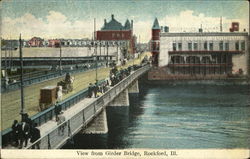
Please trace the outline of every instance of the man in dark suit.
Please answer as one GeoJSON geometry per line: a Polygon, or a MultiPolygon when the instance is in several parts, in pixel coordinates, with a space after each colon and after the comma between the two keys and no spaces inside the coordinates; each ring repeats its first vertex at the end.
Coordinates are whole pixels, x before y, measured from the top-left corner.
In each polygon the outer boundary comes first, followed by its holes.
{"type": "Polygon", "coordinates": [[[33,145],[32,144],[32,149],[36,149],[34,148],[40,149],[40,141],[36,142],[40,137],[41,137],[40,132],[40,131],[37,127],[37,123],[35,123],[33,128],[31,132],[31,138],[30,142],[32,143],[37,142],[33,145]]]}
{"type": "Polygon", "coordinates": [[[19,144],[18,137],[19,139],[19,131],[20,133],[19,128],[20,127],[18,121],[16,120],[15,119],[12,126],[13,140],[15,143],[16,148],[19,144]]]}
{"type": "Polygon", "coordinates": [[[27,124],[24,120],[21,125],[19,126],[21,126],[20,139],[21,140],[20,147],[18,148],[22,148],[23,144],[24,141],[25,143],[24,147],[28,146],[27,145],[30,133],[30,128],[29,124],[27,124]]]}

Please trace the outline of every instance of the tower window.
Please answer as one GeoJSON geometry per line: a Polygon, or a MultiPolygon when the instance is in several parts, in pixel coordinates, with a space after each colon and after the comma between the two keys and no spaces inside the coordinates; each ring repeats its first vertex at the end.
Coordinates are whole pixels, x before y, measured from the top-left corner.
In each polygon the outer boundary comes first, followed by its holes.
{"type": "Polygon", "coordinates": [[[213,48],[213,43],[209,43],[209,50],[211,50],[212,52],[213,48]]]}
{"type": "Polygon", "coordinates": [[[204,44],[204,50],[208,50],[208,43],[206,41],[204,44]]]}
{"type": "Polygon", "coordinates": [[[198,43],[194,43],[194,50],[198,50],[198,43]]]}
{"type": "Polygon", "coordinates": [[[180,50],[181,52],[182,48],[182,43],[178,43],[178,50],[180,50]]]}
{"type": "Polygon", "coordinates": [[[222,51],[223,49],[223,41],[220,41],[219,46],[219,50],[222,51]]]}
{"type": "Polygon", "coordinates": [[[225,50],[228,51],[229,49],[229,43],[227,43],[229,42],[225,43],[225,50]]]}
{"type": "Polygon", "coordinates": [[[241,44],[241,50],[244,51],[245,49],[245,41],[242,41],[241,44]]]}
{"type": "Polygon", "coordinates": [[[239,50],[239,43],[238,40],[235,44],[235,50],[239,50]]]}
{"type": "Polygon", "coordinates": [[[188,43],[188,50],[192,50],[192,43],[188,43]]]}
{"type": "Polygon", "coordinates": [[[178,50],[176,48],[176,43],[173,43],[173,51],[174,51],[178,50]]]}

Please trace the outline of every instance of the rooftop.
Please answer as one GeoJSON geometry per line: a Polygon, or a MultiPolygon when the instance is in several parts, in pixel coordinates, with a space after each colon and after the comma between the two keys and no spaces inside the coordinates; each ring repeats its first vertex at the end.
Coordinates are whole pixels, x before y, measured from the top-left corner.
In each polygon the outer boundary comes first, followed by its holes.
{"type": "Polygon", "coordinates": [[[246,32],[161,32],[160,35],[162,37],[168,37],[183,36],[248,36],[248,33],[246,32]]]}
{"type": "Polygon", "coordinates": [[[101,29],[102,31],[111,30],[131,30],[133,27],[133,21],[131,21],[131,24],[128,19],[126,21],[124,26],[114,18],[114,17],[113,13],[111,16],[111,20],[107,23],[106,19],[104,19],[104,25],[101,29]]]}

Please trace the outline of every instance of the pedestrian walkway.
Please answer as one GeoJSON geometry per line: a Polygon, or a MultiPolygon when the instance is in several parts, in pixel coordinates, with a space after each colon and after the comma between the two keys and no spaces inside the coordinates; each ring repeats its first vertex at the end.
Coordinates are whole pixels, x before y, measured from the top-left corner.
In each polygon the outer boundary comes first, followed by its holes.
{"type": "MultiPolygon", "coordinates": [[[[64,116],[66,120],[71,118],[78,112],[85,108],[92,102],[97,98],[84,98],[83,100],[71,107],[65,111],[64,111],[62,115],[64,116]]],[[[53,120],[50,120],[44,124],[38,127],[36,127],[40,130],[41,136],[43,136],[48,133],[52,130],[54,130],[57,126],[57,122],[55,118],[51,119],[53,120]]],[[[18,149],[18,147],[15,147],[11,145],[9,145],[4,149],[18,149]]],[[[28,148],[31,144],[29,141],[27,146],[28,148]]]]}

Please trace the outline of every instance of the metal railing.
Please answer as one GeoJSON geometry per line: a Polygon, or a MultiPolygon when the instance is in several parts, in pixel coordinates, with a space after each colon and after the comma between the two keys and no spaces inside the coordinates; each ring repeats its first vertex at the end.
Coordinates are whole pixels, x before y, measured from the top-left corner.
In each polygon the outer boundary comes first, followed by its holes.
{"type": "MultiPolygon", "coordinates": [[[[31,117],[31,119],[33,122],[38,124],[38,126],[40,126],[50,120],[54,117],[55,117],[55,107],[54,105],[43,111],[38,113],[31,117]]],[[[87,95],[87,89],[85,89],[67,98],[58,104],[61,105],[62,110],[65,110],[69,108],[80,101],[80,100],[84,99],[87,95]]],[[[2,133],[1,134],[3,139],[2,143],[6,143],[9,141],[11,141],[11,138],[12,128],[8,128],[4,130],[0,132],[2,133]]],[[[106,81],[104,80],[99,80],[98,84],[101,84],[106,81]]]]}
{"type": "MultiPolygon", "coordinates": [[[[71,117],[64,122],[57,126],[53,129],[44,135],[38,140],[32,144],[27,147],[27,149],[31,149],[35,144],[39,143],[41,149],[56,149],[61,147],[70,139],[72,139],[73,135],[80,131],[82,127],[87,125],[93,119],[116,97],[125,89],[135,80],[144,73],[149,70],[150,67],[151,66],[147,65],[137,70],[114,86],[101,96],[87,106],[82,108],[82,110],[81,110],[71,117]],[[62,134],[62,127],[64,127],[64,131],[62,134]]],[[[66,109],[67,105],[65,102],[65,107],[66,109]]]]}
{"type": "MultiPolygon", "coordinates": [[[[61,75],[60,71],[55,72],[35,77],[24,79],[24,86],[25,86],[41,82],[47,80],[55,78],[62,76],[67,73],[75,73],[84,72],[86,71],[95,69],[95,64],[93,64],[89,67],[91,68],[81,68],[73,70],[63,70],[61,75]]],[[[4,78],[1,81],[1,93],[5,93],[3,92],[15,90],[20,88],[20,81],[14,82],[16,83],[11,83],[7,85],[3,84],[5,83],[4,78]]],[[[103,65],[99,65],[98,68],[103,67],[103,65]]]]}

